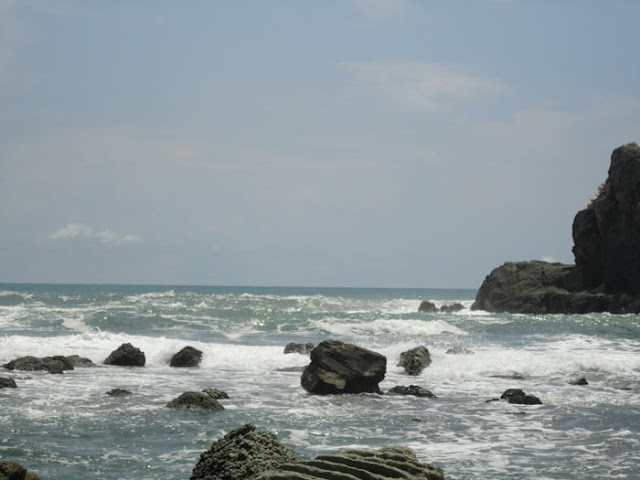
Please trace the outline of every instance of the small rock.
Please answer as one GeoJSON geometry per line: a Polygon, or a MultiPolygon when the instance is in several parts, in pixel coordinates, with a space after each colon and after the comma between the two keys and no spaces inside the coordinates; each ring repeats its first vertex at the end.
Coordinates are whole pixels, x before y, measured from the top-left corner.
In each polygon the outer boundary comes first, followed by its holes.
{"type": "Polygon", "coordinates": [[[107,394],[106,395],[118,397],[132,395],[132,392],[129,391],[125,389],[115,388],[105,393],[107,394]]]}
{"type": "Polygon", "coordinates": [[[25,356],[11,361],[2,366],[9,370],[36,371],[40,371],[44,370],[50,373],[59,374],[63,373],[64,370],[73,370],[74,366],[66,357],[62,356],[43,357],[25,356]]]}
{"type": "Polygon", "coordinates": [[[132,366],[143,367],[146,361],[145,354],[138,348],[133,346],[129,343],[123,344],[111,353],[104,362],[104,364],[122,366],[132,366]]]}
{"type": "Polygon", "coordinates": [[[589,384],[585,378],[579,378],[581,379],[574,380],[567,382],[571,385],[583,386],[589,384]]]}
{"type": "Polygon", "coordinates": [[[537,397],[535,395],[527,394],[521,389],[508,389],[500,396],[501,400],[505,400],[509,403],[513,404],[534,405],[542,404],[542,401],[537,397]]]}
{"type": "Polygon", "coordinates": [[[304,344],[300,343],[290,342],[285,346],[284,350],[284,354],[296,353],[298,354],[309,355],[314,348],[314,344],[309,342],[304,344]]]}
{"type": "Polygon", "coordinates": [[[420,374],[424,368],[431,364],[431,360],[429,350],[424,346],[419,346],[401,353],[399,361],[397,365],[403,367],[407,374],[415,376],[420,374]]]}
{"type": "Polygon", "coordinates": [[[433,302],[424,300],[419,306],[418,312],[433,313],[438,311],[437,307],[433,302]]]}
{"type": "Polygon", "coordinates": [[[17,386],[15,382],[16,381],[11,378],[7,377],[0,377],[0,389],[5,388],[17,388],[17,386]]]}
{"type": "Polygon", "coordinates": [[[388,395],[407,395],[419,397],[437,398],[433,393],[426,389],[422,387],[414,385],[408,386],[397,386],[392,388],[388,391],[388,395]]]}
{"type": "Polygon", "coordinates": [[[461,347],[454,347],[447,349],[445,353],[447,354],[454,355],[466,355],[473,354],[475,353],[471,350],[461,347]]]}
{"type": "Polygon", "coordinates": [[[190,346],[186,346],[172,357],[170,364],[171,367],[198,367],[200,364],[202,358],[203,352],[195,348],[190,346]]]}
{"type": "Polygon", "coordinates": [[[217,400],[207,393],[190,391],[192,392],[185,392],[175,399],[167,403],[166,407],[183,410],[201,410],[215,412],[224,410],[224,408],[217,400]]]}

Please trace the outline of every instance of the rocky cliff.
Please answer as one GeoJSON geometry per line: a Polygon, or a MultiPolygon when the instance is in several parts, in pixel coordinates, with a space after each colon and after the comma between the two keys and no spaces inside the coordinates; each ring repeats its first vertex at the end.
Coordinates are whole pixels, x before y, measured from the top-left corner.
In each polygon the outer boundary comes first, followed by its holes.
{"type": "Polygon", "coordinates": [[[498,312],[531,313],[581,313],[606,311],[616,313],[640,313],[640,147],[634,143],[619,147],[613,151],[607,179],[600,187],[597,195],[584,210],[579,211],[574,218],[572,230],[574,244],[573,249],[575,265],[550,264],[542,262],[509,262],[495,269],[487,276],[479,290],[472,309],[498,312]]]}

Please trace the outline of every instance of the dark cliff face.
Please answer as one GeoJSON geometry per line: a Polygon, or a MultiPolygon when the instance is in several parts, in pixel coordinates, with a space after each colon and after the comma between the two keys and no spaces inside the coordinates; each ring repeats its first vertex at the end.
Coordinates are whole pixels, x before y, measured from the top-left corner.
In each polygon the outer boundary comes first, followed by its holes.
{"type": "Polygon", "coordinates": [[[587,208],[576,213],[572,227],[575,265],[545,264],[538,262],[509,262],[495,269],[486,278],[479,290],[472,308],[498,312],[531,313],[580,313],[608,311],[613,313],[640,312],[640,147],[634,143],[619,147],[613,151],[607,179],[601,186],[597,196],[587,208]]]}
{"type": "Polygon", "coordinates": [[[598,197],[590,204],[588,208],[577,213],[573,223],[574,254],[577,268],[583,273],[585,290],[600,287],[607,293],[624,293],[635,294],[640,293],[640,147],[633,143],[618,148],[613,151],[607,180],[604,184],[598,197]]]}

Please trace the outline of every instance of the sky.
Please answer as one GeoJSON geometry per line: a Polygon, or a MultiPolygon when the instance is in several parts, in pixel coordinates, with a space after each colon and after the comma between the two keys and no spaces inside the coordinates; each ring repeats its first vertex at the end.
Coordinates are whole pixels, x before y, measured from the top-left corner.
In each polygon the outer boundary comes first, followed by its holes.
{"type": "Polygon", "coordinates": [[[573,263],[571,225],[575,213],[586,206],[606,177],[612,149],[640,139],[640,2],[579,0],[247,0],[173,1],[0,0],[0,282],[366,287],[478,288],[489,271],[506,261],[541,259],[573,263]]]}

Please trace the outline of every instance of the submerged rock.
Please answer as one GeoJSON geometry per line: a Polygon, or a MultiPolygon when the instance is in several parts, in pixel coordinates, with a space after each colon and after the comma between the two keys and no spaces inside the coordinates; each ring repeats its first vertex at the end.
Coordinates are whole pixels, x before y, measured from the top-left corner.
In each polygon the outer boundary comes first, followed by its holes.
{"type": "Polygon", "coordinates": [[[397,386],[392,388],[388,391],[388,395],[407,395],[412,396],[434,398],[438,398],[432,392],[422,387],[414,385],[407,386],[397,386]]]}
{"type": "Polygon", "coordinates": [[[284,354],[299,353],[297,354],[309,355],[314,348],[314,344],[309,342],[307,343],[300,343],[290,342],[285,346],[284,350],[284,354]]]}
{"type": "Polygon", "coordinates": [[[133,346],[129,343],[125,343],[112,352],[103,363],[110,365],[143,367],[146,361],[145,354],[138,348],[133,346]]]}
{"type": "Polygon", "coordinates": [[[199,410],[215,412],[223,411],[224,407],[212,396],[206,393],[189,391],[183,393],[178,397],[168,402],[166,406],[169,408],[184,410],[199,410]]]}
{"type": "Polygon", "coordinates": [[[198,367],[202,361],[203,352],[195,348],[190,346],[186,346],[173,356],[170,362],[170,367],[198,367]]]}
{"type": "Polygon", "coordinates": [[[475,353],[471,350],[461,347],[457,346],[459,347],[452,347],[446,350],[445,354],[454,355],[468,355],[473,354],[475,353]]]}
{"type": "Polygon", "coordinates": [[[535,395],[527,394],[521,389],[508,389],[501,395],[500,399],[505,400],[509,403],[516,404],[533,405],[537,405],[542,404],[542,401],[537,397],[535,395]]]}
{"type": "Polygon", "coordinates": [[[381,393],[378,386],[379,382],[383,380],[386,373],[386,357],[376,352],[354,345],[332,340],[328,340],[320,343],[311,353],[311,362],[304,370],[301,377],[301,386],[310,393],[319,394],[374,393],[381,393]]]}
{"type": "Polygon", "coordinates": [[[117,388],[115,388],[105,393],[107,395],[117,397],[128,396],[133,394],[129,391],[125,389],[117,388]]]}
{"type": "Polygon", "coordinates": [[[429,301],[422,301],[420,305],[419,304],[418,312],[433,313],[438,311],[437,307],[433,302],[429,301]]]}
{"type": "Polygon", "coordinates": [[[259,430],[252,424],[246,424],[232,431],[212,444],[209,450],[202,453],[197,464],[193,470],[190,480],[243,480],[256,478],[261,474],[284,463],[298,461],[299,457],[293,450],[280,444],[275,434],[267,431],[259,430]]]}
{"type": "Polygon", "coordinates": [[[587,385],[589,384],[587,380],[584,378],[579,378],[581,379],[572,380],[568,382],[571,385],[582,386],[587,385]]]}
{"type": "Polygon", "coordinates": [[[575,265],[551,264],[540,262],[509,262],[493,270],[485,279],[471,309],[498,312],[527,313],[587,313],[591,312],[640,313],[640,242],[640,147],[635,144],[628,144],[613,150],[607,179],[600,188],[597,196],[587,207],[576,214],[572,228],[575,265]]]}
{"type": "Polygon", "coordinates": [[[17,388],[17,386],[15,380],[11,378],[7,377],[0,377],[0,389],[5,388],[17,388]]]}
{"type": "Polygon", "coordinates": [[[415,376],[420,374],[422,370],[431,364],[431,360],[429,350],[424,346],[419,346],[401,353],[399,361],[397,365],[404,368],[407,374],[415,376]]]}
{"type": "Polygon", "coordinates": [[[0,461],[0,480],[39,480],[39,477],[35,473],[28,470],[24,467],[16,462],[4,461],[0,461]]]}
{"type": "Polygon", "coordinates": [[[261,480],[298,480],[331,479],[337,480],[362,479],[372,480],[403,479],[444,480],[443,471],[437,467],[419,462],[412,449],[400,446],[392,446],[376,450],[369,450],[351,449],[335,454],[321,455],[312,460],[300,462],[283,464],[257,478],[261,480]]]}

